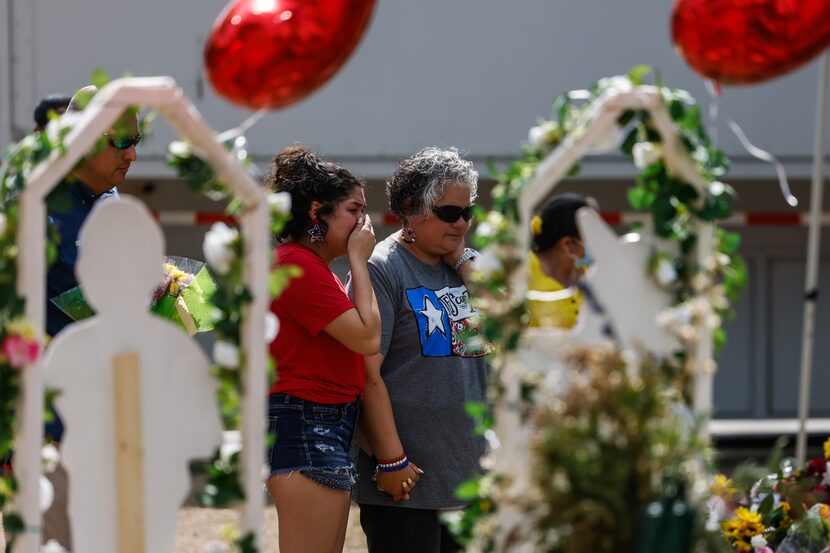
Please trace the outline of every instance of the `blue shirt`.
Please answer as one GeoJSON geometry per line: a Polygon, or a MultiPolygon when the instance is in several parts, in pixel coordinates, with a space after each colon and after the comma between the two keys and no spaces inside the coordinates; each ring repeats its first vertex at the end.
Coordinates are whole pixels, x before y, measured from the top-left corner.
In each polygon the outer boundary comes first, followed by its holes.
{"type": "Polygon", "coordinates": [[[47,272],[47,303],[46,330],[51,337],[73,321],[49,300],[79,285],[75,273],[78,250],[78,237],[80,229],[98,199],[118,196],[118,191],[114,188],[99,195],[94,194],[82,181],[76,180],[70,186],[68,195],[69,205],[67,209],[48,213],[49,220],[57,225],[60,235],[57,259],[47,272]]]}

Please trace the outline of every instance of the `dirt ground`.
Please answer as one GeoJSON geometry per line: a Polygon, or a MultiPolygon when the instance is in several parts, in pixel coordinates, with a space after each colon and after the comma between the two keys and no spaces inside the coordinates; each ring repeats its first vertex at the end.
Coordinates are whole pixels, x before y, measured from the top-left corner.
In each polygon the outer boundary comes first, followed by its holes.
{"type": "MultiPolygon", "coordinates": [[[[222,527],[235,520],[236,515],[235,511],[207,509],[195,507],[185,507],[179,513],[175,553],[202,553],[202,547],[211,540],[219,539],[222,527]]],[[[344,553],[366,553],[367,549],[364,535],[360,527],[358,509],[353,505],[350,515],[344,553]]],[[[264,547],[262,553],[278,553],[277,538],[277,523],[276,510],[272,507],[265,510],[264,547]]]]}
{"type": "MultiPolygon", "coordinates": [[[[175,553],[203,553],[203,546],[213,540],[220,539],[222,528],[235,520],[238,515],[235,511],[198,508],[199,507],[184,507],[179,513],[175,553]]],[[[365,538],[360,527],[357,507],[353,505],[350,515],[344,553],[367,553],[365,538]]],[[[276,510],[272,507],[265,509],[264,547],[262,553],[278,553],[277,537],[277,523],[276,510]]],[[[0,551],[6,549],[2,534],[0,531],[0,551]]]]}

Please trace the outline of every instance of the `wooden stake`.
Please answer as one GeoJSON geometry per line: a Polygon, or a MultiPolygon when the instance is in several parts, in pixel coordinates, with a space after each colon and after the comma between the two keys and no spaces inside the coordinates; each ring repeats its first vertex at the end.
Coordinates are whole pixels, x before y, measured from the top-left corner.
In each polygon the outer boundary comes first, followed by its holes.
{"type": "Polygon", "coordinates": [[[140,370],[140,360],[138,352],[124,352],[113,357],[113,373],[115,428],[118,528],[119,553],[145,553],[144,485],[143,478],[144,455],[143,451],[140,370]]]}

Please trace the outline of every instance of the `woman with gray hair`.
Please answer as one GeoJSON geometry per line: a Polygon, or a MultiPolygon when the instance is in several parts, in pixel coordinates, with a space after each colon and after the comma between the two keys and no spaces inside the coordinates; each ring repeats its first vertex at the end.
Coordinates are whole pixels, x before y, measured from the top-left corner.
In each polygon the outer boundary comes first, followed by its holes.
{"type": "Polygon", "coordinates": [[[465,504],[454,495],[458,485],[480,473],[479,460],[484,451],[484,440],[475,434],[473,422],[464,410],[467,402],[484,402],[488,370],[485,348],[461,338],[477,331],[465,282],[474,269],[475,251],[465,247],[465,236],[470,226],[472,203],[476,196],[478,175],[471,162],[462,159],[457,151],[428,147],[402,162],[386,186],[390,208],[402,221],[402,228],[377,245],[369,261],[369,272],[381,311],[381,353],[366,358],[366,383],[361,416],[365,439],[358,457],[359,481],[354,495],[361,508],[361,521],[370,553],[441,553],[460,549],[438,519],[441,511],[464,508],[465,504]]]}

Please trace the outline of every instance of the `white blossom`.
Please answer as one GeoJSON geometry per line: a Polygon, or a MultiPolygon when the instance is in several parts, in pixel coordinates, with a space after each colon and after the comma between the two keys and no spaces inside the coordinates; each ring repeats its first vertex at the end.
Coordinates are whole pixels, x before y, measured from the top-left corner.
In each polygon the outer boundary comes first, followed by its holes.
{"type": "Polygon", "coordinates": [[[168,152],[172,155],[176,157],[183,158],[188,158],[191,154],[191,150],[190,146],[186,142],[180,141],[172,141],[168,146],[168,152]]]}
{"type": "Polygon", "coordinates": [[[290,193],[286,192],[270,193],[267,199],[272,212],[287,214],[290,214],[292,205],[292,201],[290,193]]]}
{"type": "Polygon", "coordinates": [[[476,259],[476,270],[482,273],[486,278],[490,279],[495,275],[503,271],[504,269],[494,247],[491,246],[484,249],[476,259]]]}
{"type": "Polygon", "coordinates": [[[662,149],[660,145],[650,142],[638,142],[633,146],[632,153],[635,166],[641,170],[658,161],[662,158],[662,149]]]}
{"type": "Polygon", "coordinates": [[[627,76],[620,75],[599,79],[598,84],[599,88],[603,90],[614,90],[620,92],[627,92],[632,90],[633,86],[630,79],[627,76]]]}
{"type": "Polygon", "coordinates": [[[60,462],[61,458],[60,452],[58,450],[53,444],[50,443],[43,446],[41,450],[41,459],[44,472],[50,473],[54,471],[60,462]]]}
{"type": "Polygon", "coordinates": [[[484,221],[477,226],[476,230],[476,234],[481,237],[486,238],[490,238],[494,236],[496,232],[496,228],[488,221],[484,221]]]}
{"type": "Polygon", "coordinates": [[[530,145],[537,149],[547,149],[552,143],[552,134],[558,130],[558,124],[554,121],[546,121],[538,125],[533,127],[529,130],[528,137],[528,141],[530,145]]]}
{"type": "Polygon", "coordinates": [[[234,345],[228,342],[222,340],[218,340],[214,343],[213,350],[213,358],[215,363],[223,367],[232,368],[237,368],[239,365],[239,349],[234,345]]]}
{"type": "Polygon", "coordinates": [[[761,549],[765,548],[768,544],[767,540],[761,534],[757,534],[752,537],[750,543],[753,548],[757,549],[761,549]]]}
{"type": "Polygon", "coordinates": [[[726,185],[722,182],[718,181],[713,181],[709,186],[709,192],[714,196],[719,196],[724,193],[726,189],[726,185]]]}
{"type": "Polygon", "coordinates": [[[213,224],[210,230],[206,233],[203,244],[203,251],[207,262],[211,268],[221,275],[227,274],[235,255],[229,245],[238,237],[238,231],[227,226],[225,223],[219,222],[213,224]]]}
{"type": "Polygon", "coordinates": [[[265,316],[265,337],[266,343],[271,343],[277,336],[279,331],[280,325],[279,319],[272,312],[267,312],[265,316]]]}
{"type": "Polygon", "coordinates": [[[673,264],[667,257],[662,257],[657,264],[655,272],[655,278],[660,285],[665,287],[670,285],[675,282],[678,276],[673,264]]]}
{"type": "Polygon", "coordinates": [[[54,500],[54,488],[52,483],[45,476],[41,475],[39,481],[39,506],[42,513],[46,512],[51,506],[54,500]]]}

